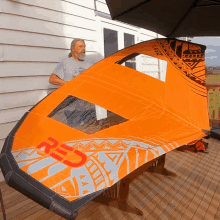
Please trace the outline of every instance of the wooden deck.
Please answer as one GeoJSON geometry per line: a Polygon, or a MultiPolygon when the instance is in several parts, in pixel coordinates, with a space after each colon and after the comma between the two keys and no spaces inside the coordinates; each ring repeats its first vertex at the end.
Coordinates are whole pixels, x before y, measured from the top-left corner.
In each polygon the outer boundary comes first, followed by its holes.
{"type": "MultiPolygon", "coordinates": [[[[168,219],[176,220],[182,219],[186,220],[193,219],[197,220],[205,219],[209,220],[214,219],[220,219],[220,141],[211,138],[206,142],[209,142],[208,150],[209,154],[188,152],[173,151],[167,154],[165,167],[177,174],[177,177],[167,177],[157,174],[153,174],[146,172],[142,174],[131,183],[130,192],[128,200],[133,203],[136,207],[142,210],[145,215],[139,216],[122,211],[115,208],[102,205],[91,201],[79,210],[79,214],[77,220],[85,219],[96,220],[94,219],[125,220],[137,220],[141,219],[154,220],[159,219],[163,220],[168,219]]],[[[26,220],[42,219],[51,220],[59,220],[64,219],[29,199],[2,182],[0,186],[2,190],[7,219],[26,220]]],[[[0,219],[3,219],[1,211],[0,213],[0,219]]]]}

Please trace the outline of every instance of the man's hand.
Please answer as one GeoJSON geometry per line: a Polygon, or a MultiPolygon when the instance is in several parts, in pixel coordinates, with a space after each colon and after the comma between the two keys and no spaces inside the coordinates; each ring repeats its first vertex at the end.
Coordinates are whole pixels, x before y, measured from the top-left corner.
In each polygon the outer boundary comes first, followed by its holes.
{"type": "Polygon", "coordinates": [[[56,74],[52,73],[49,79],[49,83],[56,85],[60,85],[61,86],[65,84],[67,82],[59,78],[56,74]]]}

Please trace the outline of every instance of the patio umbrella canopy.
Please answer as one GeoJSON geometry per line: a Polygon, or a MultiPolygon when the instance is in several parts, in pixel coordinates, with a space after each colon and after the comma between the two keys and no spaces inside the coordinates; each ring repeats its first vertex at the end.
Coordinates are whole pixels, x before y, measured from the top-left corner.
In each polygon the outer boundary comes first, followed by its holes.
{"type": "Polygon", "coordinates": [[[178,37],[203,36],[216,36],[220,35],[220,28],[219,24],[220,16],[220,0],[165,0],[167,1],[161,0],[106,0],[107,4],[109,8],[112,19],[120,21],[134,25],[143,28],[156,32],[167,37],[178,37]]]}

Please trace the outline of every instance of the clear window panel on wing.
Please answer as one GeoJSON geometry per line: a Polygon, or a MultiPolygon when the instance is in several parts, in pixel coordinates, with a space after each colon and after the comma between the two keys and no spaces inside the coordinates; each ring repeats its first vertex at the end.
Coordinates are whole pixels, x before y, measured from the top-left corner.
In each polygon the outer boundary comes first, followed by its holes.
{"type": "Polygon", "coordinates": [[[166,78],[167,65],[167,61],[159,59],[156,58],[148,55],[136,53],[134,53],[118,61],[117,63],[121,65],[125,65],[125,66],[133,69],[140,72],[165,82],[166,78]]]}
{"type": "Polygon", "coordinates": [[[73,96],[69,96],[61,102],[48,116],[71,127],[79,130],[88,134],[92,134],[96,132],[124,122],[128,120],[124,118],[110,111],[109,111],[102,107],[73,96]]]}

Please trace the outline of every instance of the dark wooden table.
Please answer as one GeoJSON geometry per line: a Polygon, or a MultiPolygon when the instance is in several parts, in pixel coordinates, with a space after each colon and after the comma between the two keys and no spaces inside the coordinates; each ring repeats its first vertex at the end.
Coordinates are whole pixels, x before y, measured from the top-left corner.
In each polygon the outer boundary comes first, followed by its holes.
{"type": "Polygon", "coordinates": [[[109,206],[111,206],[119,209],[125,211],[139,215],[143,216],[143,212],[130,203],[128,202],[129,188],[129,184],[142,173],[145,171],[151,172],[152,173],[156,173],[167,176],[176,176],[176,174],[170,171],[165,168],[165,154],[143,165],[125,177],[117,183],[110,187],[104,192],[100,195],[96,197],[93,201],[109,206]]]}

